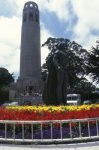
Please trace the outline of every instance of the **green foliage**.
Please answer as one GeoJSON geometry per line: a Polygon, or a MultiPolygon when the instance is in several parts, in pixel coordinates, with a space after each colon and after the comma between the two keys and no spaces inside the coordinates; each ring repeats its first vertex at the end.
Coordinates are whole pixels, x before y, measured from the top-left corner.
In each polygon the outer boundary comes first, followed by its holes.
{"type": "Polygon", "coordinates": [[[93,81],[96,81],[96,83],[99,83],[99,41],[96,41],[97,45],[96,43],[96,47],[92,47],[91,53],[90,54],[88,58],[87,70],[87,74],[88,74],[92,77],[93,81]]]}
{"type": "Polygon", "coordinates": [[[10,74],[7,69],[3,68],[0,68],[0,102],[1,104],[5,101],[9,99],[9,84],[12,82],[14,82],[13,74],[10,74]]]}
{"type": "Polygon", "coordinates": [[[7,69],[3,68],[0,68],[0,86],[6,85],[5,86],[14,81],[13,76],[13,74],[10,74],[7,69]]]}
{"type": "MultiPolygon", "coordinates": [[[[61,38],[48,38],[48,40],[41,46],[43,46],[47,45],[49,50],[50,50],[50,52],[47,58],[46,57],[46,61],[47,63],[47,60],[55,51],[60,49],[64,49],[68,57],[68,65],[67,69],[68,75],[69,88],[69,92],[72,92],[77,90],[77,86],[80,84],[82,84],[82,79],[86,79],[84,77],[86,73],[86,65],[88,64],[88,60],[89,54],[86,49],[83,49],[82,46],[77,43],[73,41],[71,42],[70,40],[61,38]]],[[[43,63],[42,70],[42,75],[43,77],[41,78],[45,80],[47,75],[47,67],[46,63],[44,65],[43,63]]],[[[87,82],[86,84],[88,84],[87,82]]],[[[85,82],[84,83],[85,85],[85,82]]]]}
{"type": "MultiPolygon", "coordinates": [[[[74,93],[78,93],[82,95],[81,96],[82,101],[86,99],[93,99],[94,97],[92,96],[96,94],[92,94],[94,93],[92,92],[96,90],[96,86],[91,83],[86,79],[85,78],[81,78],[77,83],[74,88],[72,92],[74,93]]],[[[99,97],[99,96],[98,95],[98,97],[99,97]]]]}

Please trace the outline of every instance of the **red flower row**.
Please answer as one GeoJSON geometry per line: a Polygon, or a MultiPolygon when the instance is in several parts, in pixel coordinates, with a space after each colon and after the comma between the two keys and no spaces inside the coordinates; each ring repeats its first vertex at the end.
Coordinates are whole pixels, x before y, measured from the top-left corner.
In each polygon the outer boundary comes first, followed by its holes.
{"type": "Polygon", "coordinates": [[[14,110],[8,109],[1,107],[0,110],[0,120],[61,120],[76,119],[90,118],[94,118],[99,117],[99,108],[92,108],[89,110],[80,110],[78,111],[74,110],[76,111],[63,112],[59,111],[61,112],[54,111],[56,112],[41,111],[43,112],[34,111],[24,110],[14,110]]]}

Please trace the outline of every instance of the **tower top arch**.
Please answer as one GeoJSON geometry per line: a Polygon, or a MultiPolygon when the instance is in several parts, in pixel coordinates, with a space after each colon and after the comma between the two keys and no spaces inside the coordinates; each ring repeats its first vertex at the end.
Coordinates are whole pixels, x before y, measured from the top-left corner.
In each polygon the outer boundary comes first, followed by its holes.
{"type": "Polygon", "coordinates": [[[24,6],[24,10],[27,9],[37,9],[38,11],[38,6],[35,2],[31,1],[27,1],[29,2],[26,2],[24,6]]]}

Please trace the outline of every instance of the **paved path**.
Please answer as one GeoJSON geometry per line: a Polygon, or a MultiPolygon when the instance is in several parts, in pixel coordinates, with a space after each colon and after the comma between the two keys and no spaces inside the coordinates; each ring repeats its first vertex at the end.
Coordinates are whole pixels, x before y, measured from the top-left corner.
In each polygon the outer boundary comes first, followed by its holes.
{"type": "Polygon", "coordinates": [[[94,142],[92,143],[88,143],[74,144],[68,144],[64,145],[66,144],[60,145],[8,145],[4,144],[6,145],[0,144],[0,150],[40,150],[38,149],[43,150],[55,150],[53,149],[58,150],[99,150],[99,142],[94,142]]]}

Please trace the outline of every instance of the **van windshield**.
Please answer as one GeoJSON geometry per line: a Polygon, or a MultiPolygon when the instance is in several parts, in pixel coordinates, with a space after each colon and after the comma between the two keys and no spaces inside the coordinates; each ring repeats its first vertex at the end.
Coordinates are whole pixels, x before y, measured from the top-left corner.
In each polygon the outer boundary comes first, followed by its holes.
{"type": "Polygon", "coordinates": [[[69,101],[73,101],[71,100],[77,101],[78,97],[76,96],[68,96],[67,99],[69,101]]]}

